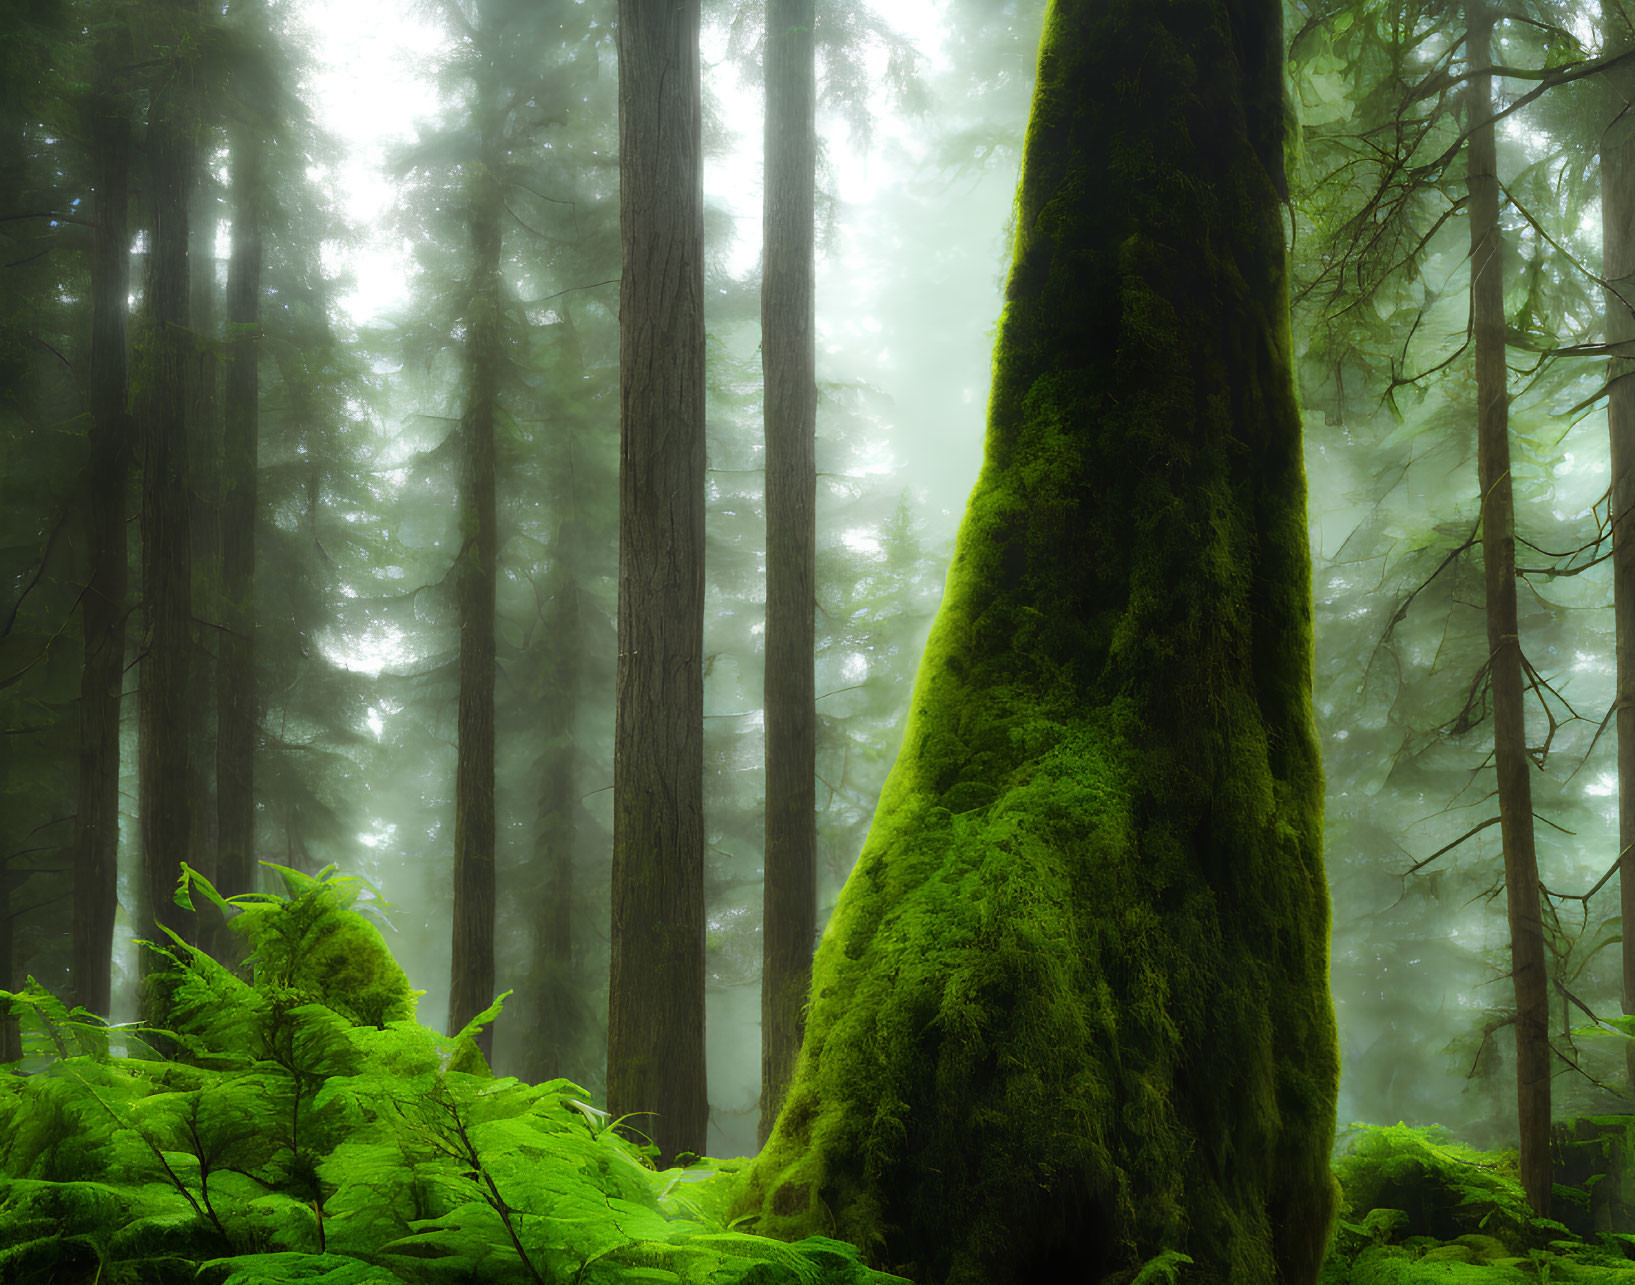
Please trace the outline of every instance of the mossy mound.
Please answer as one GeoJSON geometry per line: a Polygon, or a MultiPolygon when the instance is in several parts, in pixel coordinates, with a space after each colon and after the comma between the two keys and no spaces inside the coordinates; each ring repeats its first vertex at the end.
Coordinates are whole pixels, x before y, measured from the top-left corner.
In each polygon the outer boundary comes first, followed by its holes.
{"type": "Polygon", "coordinates": [[[532,1086],[492,1076],[474,1049],[474,1026],[452,1040],[406,1019],[414,995],[378,933],[350,907],[360,888],[327,872],[315,877],[287,873],[291,896],[222,899],[190,872],[188,884],[233,912],[255,946],[249,982],[177,941],[163,952],[171,1028],[114,1028],[62,1005],[36,985],[10,998],[26,1020],[25,1058],[0,1079],[0,1281],[13,1285],[95,1280],[106,1285],[183,1282],[193,1285],[384,1285],[536,1285],[545,1280],[597,1285],[890,1285],[896,1279],[867,1269],[852,1246],[817,1236],[792,1245],[730,1230],[722,1216],[742,1162],[707,1160],[662,1173],[569,1081],[532,1086]],[[146,1059],[112,1056],[119,1042],[151,1048],[146,1059]]]}
{"type": "Polygon", "coordinates": [[[806,1038],[782,1114],[738,1207],[776,1235],[835,1234],[865,1247],[873,1262],[927,1282],[1118,1281],[1311,1283],[1321,1266],[1334,1189],[1328,1166],[1338,1068],[1327,980],[1328,904],[1320,851],[1321,777],[1310,713],[1310,601],[1303,470],[1290,367],[1279,190],[1283,132],[1280,8],[1269,0],[1055,0],[1048,11],[1018,199],[1015,250],[995,358],[986,452],[915,689],[908,728],[867,842],[816,954],[806,1038]]]}
{"type": "MultiPolygon", "coordinates": [[[[287,896],[248,895],[232,898],[231,929],[247,940],[257,988],[266,993],[279,992],[292,1001],[322,1003],[355,1024],[383,1027],[390,1022],[414,1019],[417,994],[375,924],[354,908],[369,891],[361,880],[339,877],[329,870],[318,878],[287,867],[270,866],[286,883],[287,896]]],[[[230,914],[228,906],[194,871],[186,870],[177,900],[190,908],[190,892],[196,888],[230,914]]]]}
{"type": "Polygon", "coordinates": [[[1390,1221],[1389,1238],[1428,1237],[1443,1243],[1477,1235],[1495,1238],[1517,1254],[1569,1235],[1563,1224],[1534,1217],[1521,1190],[1514,1152],[1482,1152],[1463,1145],[1450,1133],[1438,1127],[1418,1128],[1401,1125],[1358,1128],[1334,1167],[1353,1218],[1336,1227],[1336,1243],[1356,1234],[1356,1218],[1373,1218],[1366,1233],[1377,1239],[1392,1210],[1400,1215],[1390,1221]]]}
{"type": "MultiPolygon", "coordinates": [[[[1346,1207],[1335,1228],[1329,1256],[1321,1278],[1323,1285],[1496,1285],[1547,1280],[1572,1285],[1635,1285],[1635,1238],[1614,1236],[1579,1239],[1560,1223],[1532,1215],[1520,1185],[1514,1152],[1482,1152],[1462,1145],[1444,1129],[1398,1126],[1359,1127],[1335,1168],[1346,1207]]],[[[1583,1194],[1558,1190],[1559,1199],[1583,1194]]]]}

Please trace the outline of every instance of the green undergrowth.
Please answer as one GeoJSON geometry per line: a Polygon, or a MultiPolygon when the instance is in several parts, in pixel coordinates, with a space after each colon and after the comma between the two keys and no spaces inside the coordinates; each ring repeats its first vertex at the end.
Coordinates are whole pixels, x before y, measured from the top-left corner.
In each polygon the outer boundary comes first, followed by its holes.
{"type": "MultiPolygon", "coordinates": [[[[1603,1232],[1589,1241],[1574,1235],[1562,1223],[1532,1214],[1520,1186],[1514,1152],[1480,1152],[1459,1144],[1445,1129],[1356,1126],[1349,1145],[1334,1167],[1343,1191],[1344,1211],[1336,1222],[1320,1285],[1499,1285],[1550,1282],[1560,1285],[1635,1284],[1635,1236],[1603,1232]]],[[[1557,1186],[1554,1198],[1558,1205],[1585,1203],[1584,1191],[1557,1186]]]]}
{"type": "MultiPolygon", "coordinates": [[[[230,909],[251,953],[249,982],[173,938],[158,954],[167,1015],[161,1025],[111,1027],[32,984],[7,998],[25,1022],[25,1058],[0,1077],[0,1281],[7,1285],[337,1285],[660,1282],[690,1285],[835,1285],[901,1281],[865,1267],[853,1245],[816,1235],[792,1244],[735,1231],[727,1220],[747,1161],[707,1159],[663,1171],[568,1080],[531,1085],[490,1074],[473,1037],[498,1004],[452,1039],[414,1021],[415,992],[367,915],[369,892],[358,880],[281,870],[288,895],[222,899],[188,871],[177,900],[199,892],[230,909]]],[[[1635,1284],[1635,1236],[1604,1233],[1590,1241],[1528,1211],[1510,1154],[1472,1151],[1442,1129],[1357,1126],[1335,1169],[1343,1199],[1321,1285],[1635,1284]]],[[[1187,1255],[1170,1252],[1145,1265],[1142,1285],[1187,1285],[1196,1269],[1187,1255]]],[[[1558,1206],[1586,1202],[1584,1192],[1557,1187],[1558,1206]]]]}
{"type": "Polygon", "coordinates": [[[7,998],[27,1031],[24,1059],[0,1079],[0,1280],[9,1285],[309,1282],[313,1285],[650,1282],[695,1285],[810,1285],[893,1281],[861,1264],[852,1245],[815,1236],[791,1245],[734,1231],[723,1220],[741,1160],[707,1160],[656,1172],[648,1149],[627,1140],[581,1088],[563,1079],[534,1085],[492,1076],[472,1037],[499,1004],[451,1039],[414,1021],[414,994],[378,931],[355,904],[369,895],[359,880],[281,870],[289,895],[222,899],[192,872],[184,872],[179,903],[200,892],[231,912],[250,949],[253,980],[248,982],[174,938],[158,951],[167,1015],[161,1025],[112,1028],[31,984],[7,998]]]}

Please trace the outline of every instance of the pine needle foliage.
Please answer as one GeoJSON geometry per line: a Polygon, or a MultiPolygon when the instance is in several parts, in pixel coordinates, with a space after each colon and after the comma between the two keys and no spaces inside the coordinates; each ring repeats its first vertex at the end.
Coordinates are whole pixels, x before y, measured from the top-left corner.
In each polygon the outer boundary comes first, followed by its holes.
{"type": "Polygon", "coordinates": [[[365,910],[379,901],[361,880],[275,867],[287,891],[226,898],[185,866],[176,901],[201,894],[227,911],[250,951],[248,981],[175,938],[157,945],[167,1006],[163,1027],[111,1027],[33,984],[7,997],[25,1020],[24,1057],[0,1083],[0,1279],[15,1285],[56,1281],[254,1283],[518,1282],[533,1285],[618,1281],[816,1285],[890,1281],[863,1266],[850,1245],[817,1237],[789,1245],[732,1231],[722,1221],[738,1162],[705,1160],[663,1172],[568,1080],[532,1085],[491,1075],[473,1036],[499,1012],[499,1001],[451,1039],[414,1021],[415,994],[365,910]]]}

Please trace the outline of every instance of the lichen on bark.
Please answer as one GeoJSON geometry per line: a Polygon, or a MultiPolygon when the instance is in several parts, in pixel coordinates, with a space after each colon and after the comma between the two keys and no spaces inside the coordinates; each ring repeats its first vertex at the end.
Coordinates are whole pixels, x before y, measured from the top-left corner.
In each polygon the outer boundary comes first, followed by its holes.
{"type": "Polygon", "coordinates": [[[1018,199],[1014,256],[996,350],[985,455],[914,692],[910,723],[867,841],[817,952],[805,1040],[783,1113],[737,1200],[756,1230],[791,1238],[819,1231],[861,1244],[876,1264],[924,1281],[1124,1280],[1161,1252],[1187,1254],[1186,1281],[1315,1281],[1334,1200],[1329,1164],[1338,1068],[1328,980],[1328,902],[1320,848],[1322,783],[1310,709],[1311,633],[1305,486],[1291,373],[1280,196],[1284,127],[1280,9],[1268,0],[1055,0],[1047,15],[1018,199]]]}

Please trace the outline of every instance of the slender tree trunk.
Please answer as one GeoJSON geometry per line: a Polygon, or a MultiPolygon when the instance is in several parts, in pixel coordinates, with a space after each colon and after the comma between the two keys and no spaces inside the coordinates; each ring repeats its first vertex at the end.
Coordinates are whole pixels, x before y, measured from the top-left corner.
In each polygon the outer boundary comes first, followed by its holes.
{"type": "MultiPolygon", "coordinates": [[[[1635,803],[1635,377],[1635,200],[1635,73],[1623,67],[1602,74],[1609,101],[1601,152],[1603,219],[1602,275],[1605,282],[1606,341],[1612,353],[1608,370],[1608,419],[1611,469],[1612,563],[1616,639],[1620,892],[1622,922],[1635,925],[1635,803]]],[[[1622,1011],[1635,1016],[1635,933],[1628,933],[1622,944],[1622,1011]]],[[[1609,50],[1628,48],[1635,34],[1609,10],[1603,10],[1604,44],[1609,50]]],[[[1635,1040],[1626,1045],[1626,1070],[1635,1089],[1635,1040]]]]}
{"type": "MultiPolygon", "coordinates": [[[[214,698],[218,629],[222,614],[220,596],[222,402],[216,246],[220,214],[216,183],[207,163],[217,141],[217,130],[206,129],[195,144],[206,159],[196,170],[190,221],[190,280],[188,376],[188,474],[192,560],[192,641],[187,672],[191,771],[189,848],[192,865],[213,881],[218,877],[214,763],[215,755],[214,698]]],[[[200,899],[194,927],[198,944],[216,954],[226,936],[223,922],[215,907],[200,899]]]]}
{"type": "MultiPolygon", "coordinates": [[[[494,762],[496,510],[495,425],[500,365],[501,255],[500,125],[492,105],[492,87],[479,86],[480,157],[469,182],[472,275],[464,344],[468,399],[462,422],[461,547],[457,572],[460,637],[450,1032],[455,1033],[491,1003],[494,997],[495,841],[494,762]]],[[[493,1024],[488,1025],[478,1039],[485,1057],[492,1055],[493,1024]]],[[[484,23],[481,33],[492,37],[492,28],[484,23]]]]}
{"type": "Polygon", "coordinates": [[[614,1117],[644,1111],[636,1125],[655,1140],[665,1163],[683,1151],[703,1153],[708,1120],[704,1040],[705,996],[702,777],[705,370],[699,0],[620,0],[618,14],[622,271],[620,293],[621,442],[618,637],[614,766],[614,832],[607,1098],[614,1117]]]}
{"type": "Polygon", "coordinates": [[[107,88],[107,55],[99,48],[98,84],[92,95],[89,119],[96,207],[92,270],[91,407],[91,453],[87,491],[89,574],[83,609],[85,653],[80,692],[78,798],[74,850],[72,989],[79,1005],[105,1016],[110,1012],[112,940],[117,904],[118,793],[120,766],[119,722],[124,663],[127,573],[126,490],[131,458],[131,426],[127,411],[126,319],[129,289],[128,181],[132,132],[128,113],[107,88]]]}
{"type": "MultiPolygon", "coordinates": [[[[190,513],[187,471],[187,370],[192,344],[189,328],[189,202],[195,167],[188,66],[182,64],[157,78],[149,113],[146,153],[154,209],[143,329],[141,389],[142,489],[141,514],[144,633],[139,683],[139,798],[146,922],[186,927],[172,899],[180,863],[190,858],[192,781],[188,708],[188,672],[192,638],[190,513]]],[[[174,0],[168,9],[179,27],[191,23],[198,10],[187,0],[174,0]]],[[[144,973],[153,961],[144,953],[144,973]]]]}
{"type": "Polygon", "coordinates": [[[577,1063],[584,1049],[583,1007],[573,967],[574,860],[579,814],[578,749],[575,736],[584,644],[577,562],[581,539],[577,520],[569,518],[558,525],[555,607],[548,652],[553,695],[547,708],[546,738],[534,856],[546,879],[532,970],[535,993],[532,1079],[539,1080],[561,1076],[581,1082],[586,1069],[577,1063]]]}
{"type": "Polygon", "coordinates": [[[762,1088],[758,1140],[765,1143],[787,1091],[803,1033],[816,921],[815,610],[815,174],[816,170],[814,0],[767,0],[762,348],[764,384],[767,554],[764,700],[766,772],[762,1008],[762,1088]]]}
{"type": "Polygon", "coordinates": [[[263,142],[252,127],[239,130],[232,156],[234,205],[227,289],[225,416],[221,534],[223,625],[218,654],[217,731],[218,887],[229,896],[254,891],[254,761],[260,709],[256,682],[254,601],[259,429],[259,310],[262,264],[263,142]]]}
{"type": "MultiPolygon", "coordinates": [[[[1524,712],[1523,662],[1519,641],[1515,567],[1514,503],[1510,461],[1502,255],[1491,75],[1479,73],[1470,79],[1468,156],[1472,249],[1471,274],[1477,396],[1478,467],[1482,494],[1482,528],[1496,765],[1515,996],[1521,1181],[1531,1207],[1541,1215],[1548,1212],[1551,1192],[1549,1004],[1524,712]]],[[[1469,64],[1473,68],[1489,67],[1493,14],[1478,0],[1467,4],[1469,64]]]]}

